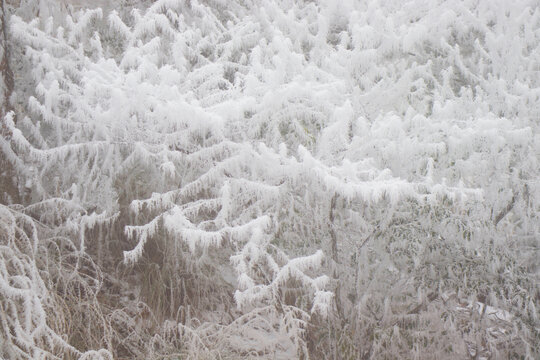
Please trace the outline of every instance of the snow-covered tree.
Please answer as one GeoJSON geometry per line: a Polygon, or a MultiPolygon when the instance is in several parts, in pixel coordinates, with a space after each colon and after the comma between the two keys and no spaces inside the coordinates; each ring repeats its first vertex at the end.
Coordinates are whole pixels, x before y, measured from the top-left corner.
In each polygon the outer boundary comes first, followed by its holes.
{"type": "Polygon", "coordinates": [[[1,72],[14,71],[14,85],[4,78],[1,154],[9,169],[1,175],[1,185],[17,182],[5,192],[2,209],[2,306],[9,309],[1,320],[6,356],[35,357],[42,352],[51,356],[157,358],[173,357],[200,358],[535,358],[538,354],[538,235],[540,231],[539,124],[540,9],[534,1],[385,1],[356,2],[252,1],[245,2],[160,0],[156,1],[119,1],[87,8],[80,2],[22,2],[8,21],[3,17],[2,47],[11,48],[1,72]]]}

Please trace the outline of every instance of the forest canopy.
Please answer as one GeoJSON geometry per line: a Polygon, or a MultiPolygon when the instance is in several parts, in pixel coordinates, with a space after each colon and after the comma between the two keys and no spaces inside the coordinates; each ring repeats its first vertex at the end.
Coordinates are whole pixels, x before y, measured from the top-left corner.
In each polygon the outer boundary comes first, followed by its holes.
{"type": "Polygon", "coordinates": [[[384,1],[224,0],[118,0],[89,2],[72,0],[0,0],[0,359],[539,359],[540,345],[540,7],[537,0],[384,1]]]}

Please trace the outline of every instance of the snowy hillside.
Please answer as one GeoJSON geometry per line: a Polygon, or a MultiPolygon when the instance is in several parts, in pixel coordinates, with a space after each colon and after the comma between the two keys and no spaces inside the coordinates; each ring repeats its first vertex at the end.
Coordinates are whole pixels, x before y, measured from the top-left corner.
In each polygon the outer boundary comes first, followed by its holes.
{"type": "Polygon", "coordinates": [[[540,351],[540,9],[537,0],[390,1],[214,0],[121,0],[92,2],[69,0],[1,0],[0,49],[0,359],[538,359],[540,351]]]}

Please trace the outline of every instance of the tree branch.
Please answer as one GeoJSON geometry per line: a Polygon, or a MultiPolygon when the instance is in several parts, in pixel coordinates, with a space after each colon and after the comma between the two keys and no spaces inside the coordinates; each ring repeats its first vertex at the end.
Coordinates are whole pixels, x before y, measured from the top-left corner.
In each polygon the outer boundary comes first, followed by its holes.
{"type": "Polygon", "coordinates": [[[516,199],[516,195],[515,193],[512,197],[512,198],[505,208],[501,210],[494,220],[494,225],[497,226],[500,221],[513,209],[516,199]]]}

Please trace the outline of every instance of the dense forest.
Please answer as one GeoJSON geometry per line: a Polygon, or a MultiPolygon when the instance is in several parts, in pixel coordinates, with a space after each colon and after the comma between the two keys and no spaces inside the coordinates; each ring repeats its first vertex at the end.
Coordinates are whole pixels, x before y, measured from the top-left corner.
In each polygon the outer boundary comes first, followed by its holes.
{"type": "Polygon", "coordinates": [[[537,0],[352,0],[330,1],[290,0],[0,0],[0,359],[474,359],[540,359],[540,5],[537,0]]]}

